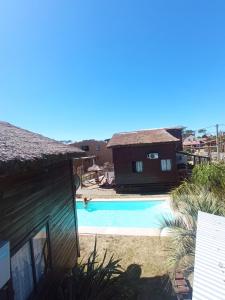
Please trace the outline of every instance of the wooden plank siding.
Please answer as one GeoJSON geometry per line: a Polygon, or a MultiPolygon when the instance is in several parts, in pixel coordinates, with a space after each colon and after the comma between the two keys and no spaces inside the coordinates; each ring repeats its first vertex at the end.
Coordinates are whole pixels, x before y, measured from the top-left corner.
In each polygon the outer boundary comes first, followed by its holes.
{"type": "Polygon", "coordinates": [[[11,257],[28,240],[44,225],[48,222],[50,239],[51,256],[52,270],[56,273],[60,272],[75,265],[77,257],[77,253],[79,253],[76,229],[74,194],[72,187],[71,160],[66,160],[47,167],[43,169],[17,174],[0,179],[0,239],[10,241],[11,251],[11,257]]]}
{"type": "Polygon", "coordinates": [[[116,189],[120,192],[139,192],[160,191],[167,190],[172,187],[176,185],[178,181],[178,173],[176,165],[176,147],[177,147],[175,143],[163,143],[159,144],[145,145],[113,148],[113,156],[115,176],[116,189]],[[171,171],[161,171],[161,159],[171,159],[172,163],[172,167],[171,171]],[[143,161],[143,173],[134,173],[132,169],[132,161],[143,161]],[[148,153],[159,153],[159,159],[148,159],[147,156],[148,153]]]}

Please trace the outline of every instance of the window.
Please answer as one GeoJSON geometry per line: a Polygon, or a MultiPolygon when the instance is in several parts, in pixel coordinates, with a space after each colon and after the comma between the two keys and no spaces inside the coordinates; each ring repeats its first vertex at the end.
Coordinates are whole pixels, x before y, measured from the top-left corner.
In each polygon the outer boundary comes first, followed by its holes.
{"type": "Polygon", "coordinates": [[[83,151],[89,151],[89,146],[87,145],[82,145],[81,148],[83,151]]]}
{"type": "Polygon", "coordinates": [[[132,161],[132,166],[133,172],[138,173],[142,173],[143,171],[143,162],[141,161],[134,161],[133,163],[132,161]]]}
{"type": "Polygon", "coordinates": [[[14,300],[26,300],[31,294],[39,282],[46,274],[49,268],[49,242],[47,232],[47,226],[45,226],[32,238],[18,251],[12,256],[11,261],[11,265],[12,281],[14,293],[14,300]]]}
{"type": "Polygon", "coordinates": [[[100,151],[100,145],[96,145],[96,151],[100,151]]]}
{"type": "Polygon", "coordinates": [[[28,241],[11,259],[11,265],[12,279],[14,294],[14,300],[23,300],[27,299],[32,292],[34,288],[33,273],[32,269],[31,252],[30,244],[28,241]]]}
{"type": "Polygon", "coordinates": [[[161,170],[164,171],[171,171],[172,167],[172,163],[171,159],[162,159],[161,162],[161,170]]]}
{"type": "Polygon", "coordinates": [[[41,231],[40,231],[33,237],[32,242],[33,248],[34,262],[36,274],[36,278],[37,282],[47,273],[48,261],[48,251],[47,238],[47,234],[46,227],[43,227],[41,231]]]}

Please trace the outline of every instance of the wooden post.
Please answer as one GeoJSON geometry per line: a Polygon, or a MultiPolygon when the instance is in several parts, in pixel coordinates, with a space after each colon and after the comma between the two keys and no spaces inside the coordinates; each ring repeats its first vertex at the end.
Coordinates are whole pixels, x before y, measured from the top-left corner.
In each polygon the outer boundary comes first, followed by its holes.
{"type": "Polygon", "coordinates": [[[73,159],[71,159],[70,161],[70,165],[71,181],[72,197],[74,214],[75,228],[75,233],[77,249],[77,257],[80,257],[80,246],[79,242],[78,227],[77,208],[76,210],[76,193],[75,188],[73,182],[73,159]]]}
{"type": "Polygon", "coordinates": [[[220,160],[220,156],[219,141],[219,126],[220,125],[216,124],[216,140],[217,154],[217,160],[220,160]]]}

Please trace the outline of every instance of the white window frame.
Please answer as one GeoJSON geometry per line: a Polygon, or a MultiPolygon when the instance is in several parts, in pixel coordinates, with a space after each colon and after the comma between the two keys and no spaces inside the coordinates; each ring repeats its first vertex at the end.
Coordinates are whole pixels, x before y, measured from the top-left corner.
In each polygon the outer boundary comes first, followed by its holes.
{"type": "Polygon", "coordinates": [[[161,171],[166,172],[168,172],[172,170],[172,160],[170,159],[161,159],[161,171]]]}

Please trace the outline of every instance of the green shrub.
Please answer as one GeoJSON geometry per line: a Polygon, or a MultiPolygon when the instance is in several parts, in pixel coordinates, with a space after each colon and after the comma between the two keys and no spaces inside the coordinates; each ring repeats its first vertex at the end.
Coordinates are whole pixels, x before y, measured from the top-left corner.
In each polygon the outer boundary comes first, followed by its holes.
{"type": "Polygon", "coordinates": [[[222,163],[206,163],[197,165],[193,168],[191,180],[194,184],[196,184],[200,186],[203,186],[210,191],[217,194],[223,194],[225,191],[225,164],[221,162],[222,163]]]}

